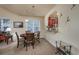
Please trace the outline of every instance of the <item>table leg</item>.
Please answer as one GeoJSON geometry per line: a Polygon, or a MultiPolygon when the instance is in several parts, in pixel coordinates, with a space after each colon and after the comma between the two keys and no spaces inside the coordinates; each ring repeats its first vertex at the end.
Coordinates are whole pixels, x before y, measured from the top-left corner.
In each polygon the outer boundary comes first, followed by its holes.
{"type": "Polygon", "coordinates": [[[6,42],[8,46],[8,39],[6,39],[6,42]]]}
{"type": "Polygon", "coordinates": [[[13,36],[11,36],[11,40],[13,43],[13,36]]]}

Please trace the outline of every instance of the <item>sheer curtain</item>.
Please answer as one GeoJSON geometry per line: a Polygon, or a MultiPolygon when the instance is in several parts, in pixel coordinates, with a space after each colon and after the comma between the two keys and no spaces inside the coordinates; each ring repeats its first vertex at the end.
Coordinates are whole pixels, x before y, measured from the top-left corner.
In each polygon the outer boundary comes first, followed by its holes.
{"type": "Polygon", "coordinates": [[[27,25],[27,31],[34,32],[40,31],[40,20],[30,20],[28,21],[26,27],[27,25]]]}
{"type": "Polygon", "coordinates": [[[6,31],[7,28],[12,28],[10,26],[11,24],[10,19],[3,18],[1,19],[0,20],[0,31],[6,31]]]}

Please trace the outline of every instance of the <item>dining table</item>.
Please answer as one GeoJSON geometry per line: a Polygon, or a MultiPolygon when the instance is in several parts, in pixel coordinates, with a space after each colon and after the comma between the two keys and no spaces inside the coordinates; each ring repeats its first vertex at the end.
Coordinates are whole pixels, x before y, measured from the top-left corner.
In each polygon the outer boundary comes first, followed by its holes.
{"type": "Polygon", "coordinates": [[[29,32],[28,33],[20,34],[20,37],[24,38],[25,40],[27,36],[28,35],[33,34],[35,33],[29,32]]]}
{"type": "Polygon", "coordinates": [[[24,34],[20,34],[20,37],[24,38],[25,40],[27,36],[25,32],[24,34]]]}
{"type": "Polygon", "coordinates": [[[10,38],[12,43],[13,41],[13,35],[6,35],[6,40],[5,40],[8,45],[8,43],[10,38]]]}

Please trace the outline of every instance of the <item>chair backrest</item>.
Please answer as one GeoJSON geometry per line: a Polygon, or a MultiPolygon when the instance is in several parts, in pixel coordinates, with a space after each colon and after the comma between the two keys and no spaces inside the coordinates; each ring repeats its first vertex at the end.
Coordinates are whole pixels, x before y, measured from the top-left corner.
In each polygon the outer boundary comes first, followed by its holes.
{"type": "Polygon", "coordinates": [[[36,32],[35,35],[35,37],[39,39],[40,37],[40,32],[36,32]]]}
{"type": "Polygon", "coordinates": [[[19,34],[18,36],[17,32],[15,32],[17,39],[18,42],[19,40],[19,34]]]}
{"type": "Polygon", "coordinates": [[[26,41],[32,41],[34,38],[34,33],[29,33],[25,34],[27,35],[26,39],[28,40],[26,41]]]}
{"type": "Polygon", "coordinates": [[[37,36],[40,37],[40,32],[38,32],[37,36]]]}

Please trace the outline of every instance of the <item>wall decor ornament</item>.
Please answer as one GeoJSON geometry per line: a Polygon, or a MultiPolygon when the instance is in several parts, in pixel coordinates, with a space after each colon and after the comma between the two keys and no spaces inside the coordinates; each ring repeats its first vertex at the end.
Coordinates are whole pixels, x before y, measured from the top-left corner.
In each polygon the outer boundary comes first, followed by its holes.
{"type": "Polygon", "coordinates": [[[69,16],[67,18],[67,22],[69,22],[71,20],[69,16]]]}

